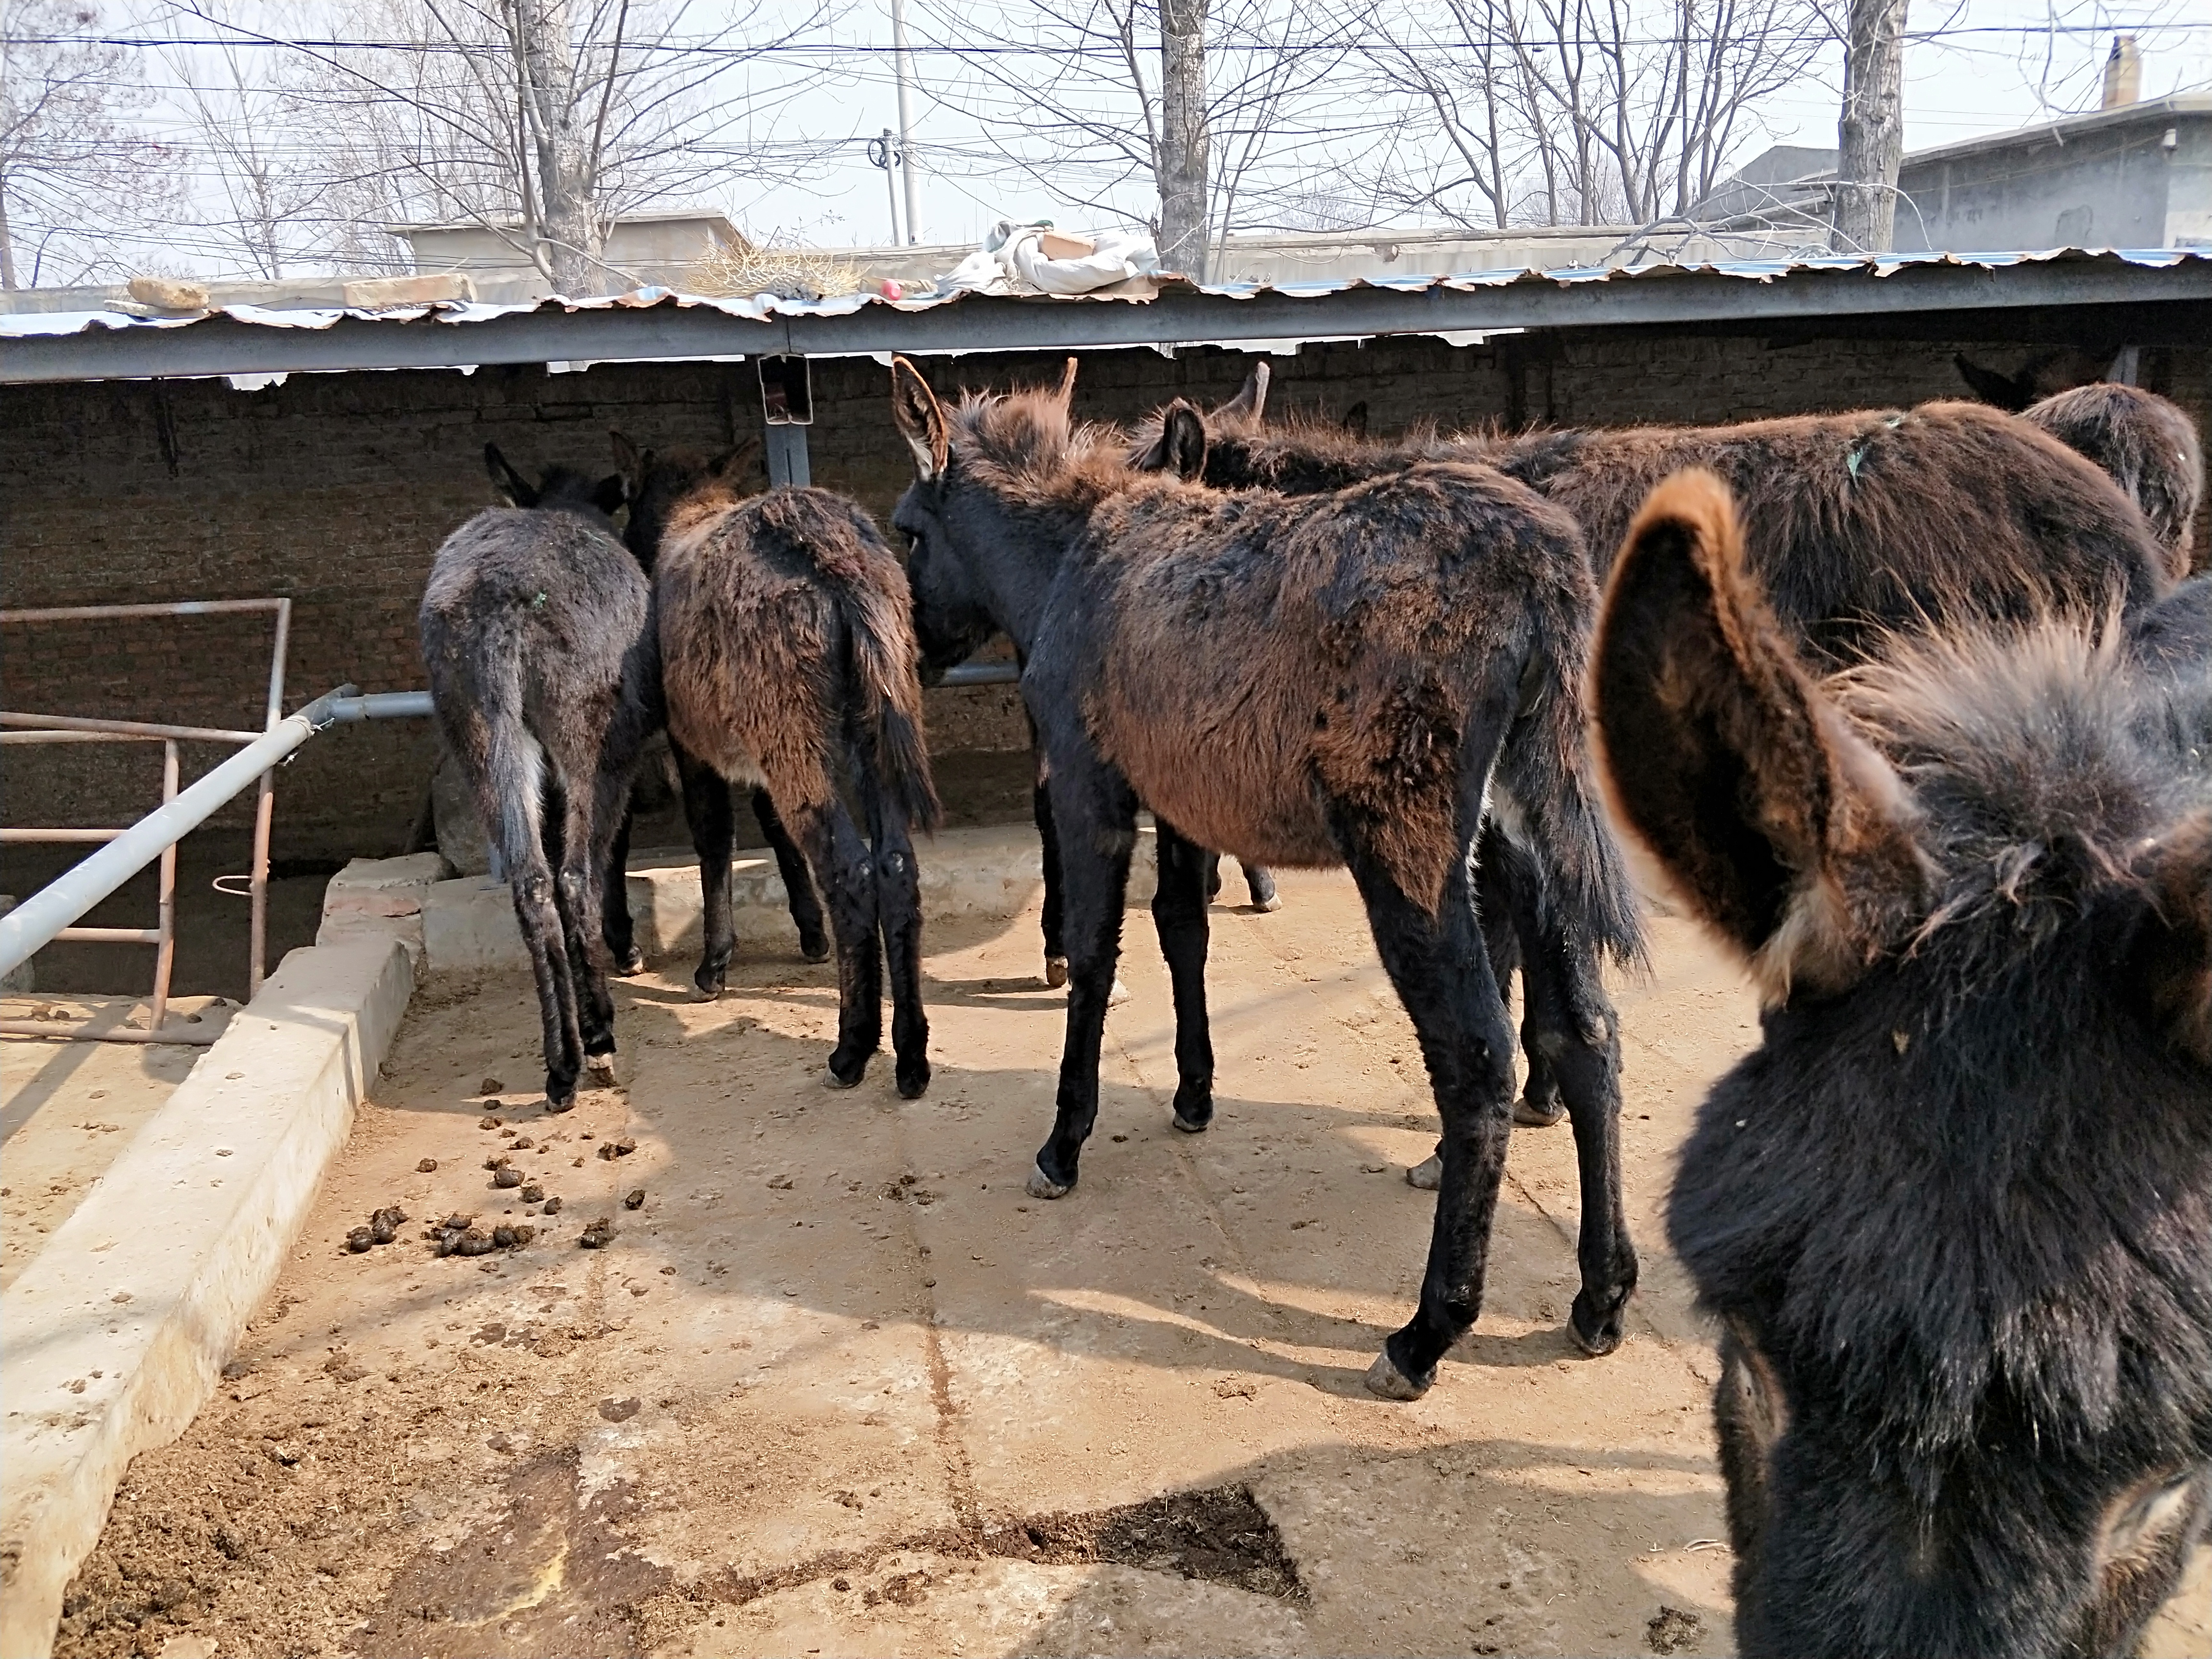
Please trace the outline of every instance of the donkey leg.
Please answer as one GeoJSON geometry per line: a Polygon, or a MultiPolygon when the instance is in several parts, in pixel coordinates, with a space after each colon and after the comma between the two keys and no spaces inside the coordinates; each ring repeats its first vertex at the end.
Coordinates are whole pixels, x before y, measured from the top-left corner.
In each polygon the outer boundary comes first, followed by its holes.
{"type": "Polygon", "coordinates": [[[1067,983],[1068,965],[1064,939],[1063,876],[1048,787],[1041,775],[1033,787],[1033,817],[1041,838],[1043,890],[1042,931],[1047,986],[1056,988],[1067,983]]]}
{"type": "MultiPolygon", "coordinates": [[[[1475,890],[1478,900],[1478,922],[1493,979],[1503,998],[1522,962],[1521,937],[1515,924],[1518,893],[1504,861],[1515,851],[1492,824],[1486,824],[1478,842],[1475,890]]],[[[1443,1145],[1441,1139],[1429,1158],[1406,1171],[1407,1183],[1420,1190],[1437,1191],[1442,1177],[1443,1145]]]]}
{"type": "Polygon", "coordinates": [[[825,928],[823,911],[804,856],[784,827],[767,790],[756,787],[750,793],[750,808],[775,857],[788,896],[789,909],[799,933],[802,957],[811,963],[828,959],[831,948],[825,928]]]}
{"type": "Polygon", "coordinates": [[[1273,874],[1264,868],[1248,864],[1243,866],[1249,902],[1254,908],[1264,913],[1272,913],[1282,908],[1273,874]]]}
{"type": "Polygon", "coordinates": [[[1570,1313],[1570,1332],[1585,1352],[1595,1358],[1610,1352],[1621,1342],[1624,1311],[1638,1281],[1638,1264],[1624,1216],[1620,1140],[1620,1049],[1617,1015],[1604,991],[1594,952],[1554,925],[1531,935],[1522,979],[1526,1013],[1522,1036],[1532,1056],[1543,1054],[1571,1119],[1577,1158],[1581,1217],[1577,1255],[1582,1283],[1570,1313]]]}
{"type": "Polygon", "coordinates": [[[1526,1079],[1513,1113],[1516,1127],[1550,1127],[1567,1114],[1553,1064],[1557,1048],[1547,1039],[1553,1026],[1540,1016],[1539,1000],[1529,981],[1530,965],[1543,949],[1564,947],[1564,940],[1553,934],[1547,948],[1540,895],[1545,877],[1535,859],[1492,823],[1486,826],[1478,860],[1486,939],[1500,988],[1504,987],[1513,966],[1522,971],[1521,1044],[1527,1067],[1526,1079]]]}
{"type": "Polygon", "coordinates": [[[1134,846],[1136,800],[1124,779],[1093,757],[1065,767],[1055,761],[1050,784],[1066,893],[1066,936],[1069,950],[1070,988],[1054,1125],[1026,1185],[1031,1197],[1058,1199],[1077,1184],[1080,1149],[1095,1125],[1103,1025],[1114,988],[1129,861],[1134,846]]]}
{"type": "Polygon", "coordinates": [[[568,794],[557,891],[578,992],[580,1028],[586,1062],[605,1085],[614,1083],[613,1006],[606,979],[613,964],[604,935],[604,878],[615,836],[623,820],[630,783],[628,766],[606,766],[604,753],[590,781],[574,783],[568,794]]]}
{"type": "Polygon", "coordinates": [[[626,870],[633,826],[632,815],[625,802],[620,821],[607,856],[603,879],[602,933],[617,975],[626,977],[643,970],[644,958],[635,945],[634,922],[628,902],[626,870]]]}
{"type": "Polygon", "coordinates": [[[927,1054],[928,1026],[921,992],[921,915],[918,870],[908,819],[902,809],[882,790],[865,764],[854,768],[869,822],[869,836],[873,853],[877,901],[893,1006],[892,1036],[896,1085],[902,1098],[916,1099],[926,1091],[932,1074],[927,1054]]]}
{"type": "Polygon", "coordinates": [[[556,899],[556,883],[540,847],[534,842],[508,854],[509,884],[520,928],[529,955],[540,1004],[546,1072],[545,1091],[549,1111],[564,1112],[574,1105],[576,1081],[582,1066],[583,1042],[571,963],[563,924],[556,899]]]}
{"type": "Polygon", "coordinates": [[[1182,837],[1164,821],[1157,821],[1158,882],[1152,906],[1153,919],[1170,976],[1176,1020],[1176,1052],[1179,1079],[1172,1119],[1176,1128],[1194,1133],[1203,1132],[1212,1120],[1214,1060],[1206,1005],[1205,972],[1208,945],[1206,878],[1216,858],[1182,837]]]}
{"type": "Polygon", "coordinates": [[[678,769],[685,816],[700,867],[702,904],[703,953],[693,980],[702,998],[711,1000],[721,994],[735,945],[731,905],[731,867],[735,836],[729,783],[707,765],[671,741],[678,769]]]}
{"type": "Polygon", "coordinates": [[[880,1047],[882,975],[877,878],[872,860],[842,804],[825,789],[826,803],[779,809],[813,869],[819,873],[837,956],[840,1000],[839,1038],[830,1059],[824,1082],[832,1088],[854,1087],[863,1078],[868,1059],[880,1047]]]}

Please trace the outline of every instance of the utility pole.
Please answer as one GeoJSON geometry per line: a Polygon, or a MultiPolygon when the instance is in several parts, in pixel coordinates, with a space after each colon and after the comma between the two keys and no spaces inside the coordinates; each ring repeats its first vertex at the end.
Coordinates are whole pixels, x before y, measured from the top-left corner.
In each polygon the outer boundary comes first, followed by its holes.
{"type": "Polygon", "coordinates": [[[892,131],[885,127],[878,138],[869,142],[867,152],[871,163],[884,170],[889,203],[890,246],[899,246],[902,242],[900,224],[897,179],[895,171],[900,151],[892,131]]]}
{"type": "Polygon", "coordinates": [[[918,245],[918,217],[914,161],[910,88],[913,70],[906,29],[904,0],[890,0],[893,28],[899,133],[899,158],[903,180],[906,242],[909,246],[918,245]]]}
{"type": "Polygon", "coordinates": [[[1887,252],[1893,247],[1898,179],[1903,149],[1902,68],[1907,0],[1849,0],[1844,94],[1839,125],[1838,181],[1831,248],[1838,252],[1887,252]]]}

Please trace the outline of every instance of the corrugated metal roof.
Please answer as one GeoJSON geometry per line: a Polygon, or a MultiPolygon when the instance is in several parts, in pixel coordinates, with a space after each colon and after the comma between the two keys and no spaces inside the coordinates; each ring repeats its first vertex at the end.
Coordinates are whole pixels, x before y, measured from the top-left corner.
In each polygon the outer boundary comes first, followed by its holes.
{"type": "Polygon", "coordinates": [[[2059,304],[2212,301],[2212,249],[2053,250],[2045,252],[1914,254],[1478,272],[1291,283],[1202,284],[1164,277],[1150,295],[998,297],[963,293],[893,300],[872,293],[819,299],[705,297],[653,287],[606,298],[507,305],[447,302],[374,312],[234,306],[187,315],[140,316],[115,312],[0,314],[0,381],[440,366],[544,360],[646,360],[787,350],[846,355],[1358,337],[1396,333],[1468,335],[1525,328],[2059,304]],[[304,335],[335,333],[345,342],[311,346],[304,335]],[[427,325],[465,326],[462,336],[427,325]]]}

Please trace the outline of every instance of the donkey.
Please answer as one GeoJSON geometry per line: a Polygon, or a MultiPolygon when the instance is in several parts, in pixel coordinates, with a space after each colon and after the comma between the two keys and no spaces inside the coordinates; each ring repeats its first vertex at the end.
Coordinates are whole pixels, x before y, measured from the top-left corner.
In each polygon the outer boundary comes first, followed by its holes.
{"type": "Polygon", "coordinates": [[[631,523],[659,549],[653,588],[669,730],[675,745],[712,777],[693,780],[725,801],[723,814],[694,812],[706,900],[707,949],[696,978],[702,994],[719,994],[732,951],[727,781],[765,789],[822,885],[838,960],[841,1022],[824,1080],[835,1088],[856,1085],[880,1042],[884,950],[889,952],[896,1085],[904,1098],[919,1097],[931,1078],[920,984],[921,903],[911,829],[936,830],[942,816],[924,744],[911,602],[905,572],[858,504],[821,489],[781,489],[750,495],[740,482],[746,456],[725,456],[718,467],[688,455],[643,456],[631,523]],[[836,758],[843,754],[868,828],[865,846],[838,795],[836,758]]]}
{"type": "MultiPolygon", "coordinates": [[[[759,440],[749,438],[707,464],[688,454],[676,467],[657,468],[654,451],[640,448],[617,430],[608,434],[631,505],[623,538],[650,579],[658,560],[659,537],[678,482],[705,469],[736,477],[758,455],[759,440]]],[[[690,835],[702,861],[702,891],[708,915],[728,916],[728,860],[709,869],[708,848],[733,847],[736,835],[729,787],[671,739],[668,746],[690,835]]],[[[804,856],[786,830],[765,788],[750,790],[750,807],[777,865],[805,962],[823,963],[831,952],[821,902],[804,856]]],[[[639,972],[645,964],[634,943],[634,927],[623,879],[637,800],[635,795],[617,837],[606,890],[606,931],[610,948],[623,973],[639,972]]],[[[725,928],[720,963],[713,963],[714,945],[695,981],[705,995],[720,990],[732,945],[725,928]]]]}
{"type": "Polygon", "coordinates": [[[2191,568],[2194,523],[2204,494],[2204,470],[2201,442],[2195,423],[2183,410],[2165,398],[2128,386],[2100,382],[2075,388],[2039,401],[2022,411],[2020,418],[2047,433],[2106,471],[2137,507],[2169,556],[2168,573],[2179,579],[2191,568]]]}
{"type": "Polygon", "coordinates": [[[1321,424],[1211,434],[1205,480],[1220,489],[1260,487],[1301,493],[1334,489],[1425,460],[1481,461],[1526,483],[1574,514],[1603,574],[1644,495],[1673,471],[1696,465],[1713,471],[1755,509],[1746,526],[1748,555],[1776,611],[1823,666],[1842,666],[1865,658],[1889,633],[1942,629],[1961,620],[2027,623],[2056,608],[2097,608],[2115,594],[2130,612],[2156,601],[2183,573],[2112,477],[2035,426],[1977,404],[1934,403],[1906,410],[1796,416],[1712,428],[1640,428],[1452,437],[1423,430],[1378,445],[1321,424]]]}
{"type": "MultiPolygon", "coordinates": [[[[1470,855],[1492,800],[1564,850],[1554,902],[1570,925],[1627,959],[1642,949],[1633,896],[1579,769],[1554,763],[1581,745],[1581,678],[1595,594],[1588,559],[1571,522],[1526,489],[1481,468],[1432,465],[1318,501],[1222,493],[1129,467],[1117,433],[1072,428],[1063,391],[971,398],[948,413],[910,362],[893,360],[893,415],[918,466],[893,521],[908,536],[919,635],[939,659],[1003,631],[1023,653],[1023,697],[1041,736],[1064,882],[1071,980],[1055,1123],[1026,1185],[1041,1200],[1068,1194],[1097,1115],[1098,1061],[1137,809],[1148,805],[1157,819],[1159,876],[1153,908],[1177,1013],[1176,1125],[1195,1133],[1212,1122],[1213,1063],[1205,1003],[1205,848],[1279,867],[1351,866],[1385,967],[1418,1031],[1446,1132],[1443,1179],[1419,1310],[1369,1370],[1370,1389],[1401,1400],[1425,1392],[1443,1353],[1476,1318],[1508,1130],[1511,1036],[1474,919],[1470,855]]],[[[1589,1011],[1611,1065],[1587,1081],[1591,1107],[1573,1335],[1592,1354],[1615,1347],[1637,1267],[1620,1206],[1616,1020],[1603,1002],[1589,1011]]],[[[1188,407],[1178,441],[1204,441],[1188,407]]]]}
{"type": "Polygon", "coordinates": [[[660,722],[659,664],[647,580],[611,525],[626,492],[619,477],[600,480],[556,465],[533,486],[489,443],[483,455],[495,484],[513,505],[483,510],[449,536],[435,554],[417,618],[438,725],[470,788],[507,877],[541,1002],[548,1109],[568,1110],[586,1060],[611,1082],[615,1042],[607,975],[613,964],[602,932],[602,883],[643,742],[660,722]]]}
{"type": "Polygon", "coordinates": [[[1968,630],[1893,643],[1885,659],[1820,684],[1764,595],[1724,486],[1694,472],[1663,483],[1635,523],[1607,592],[1593,675],[1595,720],[1614,809],[1705,925],[1746,960],[1765,1001],[1762,1046],[1717,1085],[1703,1105],[1669,1200],[1668,1234],[1723,1334],[1714,1413],[1729,1494],[1739,1647],[1747,1655],[2123,1655],[2175,1583],[2212,1506],[2212,782],[2202,750],[2212,725],[2212,661],[2172,680],[2136,675],[2113,630],[2059,617],[2022,633],[1968,630]]]}

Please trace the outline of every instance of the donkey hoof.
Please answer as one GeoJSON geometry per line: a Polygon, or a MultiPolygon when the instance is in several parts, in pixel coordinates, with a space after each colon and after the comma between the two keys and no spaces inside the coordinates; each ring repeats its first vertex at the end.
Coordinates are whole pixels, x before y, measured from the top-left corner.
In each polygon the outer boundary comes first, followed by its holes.
{"type": "Polygon", "coordinates": [[[573,1079],[564,1085],[549,1079],[546,1087],[545,1111],[553,1115],[563,1114],[572,1109],[576,1103],[575,1085],[573,1079]]]}
{"type": "Polygon", "coordinates": [[[610,1088],[616,1086],[617,1079],[615,1056],[610,1054],[587,1056],[587,1069],[596,1086],[610,1088]]]}
{"type": "Polygon", "coordinates": [[[1130,993],[1122,980],[1117,975],[1113,982],[1108,1000],[1110,1006],[1119,1006],[1129,1001],[1130,993]]]}
{"type": "Polygon", "coordinates": [[[1279,894],[1271,892],[1263,899],[1255,901],[1254,908],[1259,912],[1270,914],[1281,910],[1284,902],[1279,894]]]}
{"type": "Polygon", "coordinates": [[[897,1066],[896,1079],[897,1091],[902,1098],[910,1100],[921,1097],[927,1091],[931,1080],[932,1070],[925,1058],[909,1065],[902,1061],[897,1066]]]}
{"type": "Polygon", "coordinates": [[[1364,1382],[1369,1391],[1383,1399],[1396,1401],[1409,1401],[1419,1399],[1426,1393],[1433,1380],[1419,1382],[1406,1376],[1397,1367],[1386,1352],[1379,1355],[1365,1373],[1364,1382]]]}
{"type": "Polygon", "coordinates": [[[1025,1183],[1025,1191],[1031,1198],[1048,1200],[1061,1198],[1072,1190],[1072,1183],[1062,1184],[1054,1181],[1045,1173],[1041,1165],[1033,1166],[1025,1183]]]}
{"type": "Polygon", "coordinates": [[[1515,1103],[1512,1113],[1512,1121],[1516,1127],[1539,1128],[1554,1126],[1567,1115],[1565,1104],[1556,1100],[1547,1103],[1534,1102],[1524,1094],[1515,1103]]]}
{"type": "Polygon", "coordinates": [[[641,951],[633,945],[624,951],[615,953],[613,970],[616,976],[627,978],[642,972],[646,965],[645,959],[641,951]]]}
{"type": "Polygon", "coordinates": [[[1422,1191],[1437,1191],[1441,1184],[1442,1165],[1440,1155],[1432,1153],[1428,1158],[1406,1170],[1406,1179],[1409,1186],[1422,1191]]]}
{"type": "Polygon", "coordinates": [[[1069,976],[1068,961],[1065,957],[1048,957],[1045,960],[1045,981],[1048,988],[1057,988],[1066,986],[1069,976]]]}
{"type": "Polygon", "coordinates": [[[801,934],[800,951],[803,959],[809,963],[819,963],[827,960],[831,954],[832,946],[827,939],[817,933],[811,936],[801,934]]]}
{"type": "Polygon", "coordinates": [[[1619,1308],[1606,1315],[1595,1314],[1587,1292],[1578,1292],[1571,1310],[1569,1328],[1572,1339],[1586,1357],[1602,1358],[1614,1352],[1623,1340],[1622,1312],[1619,1308]]]}
{"type": "Polygon", "coordinates": [[[694,1000],[702,1002],[710,1002],[719,1000],[724,990],[724,983],[720,979],[706,980],[695,978],[694,983],[695,987],[694,1000]]]}
{"type": "Polygon", "coordinates": [[[825,1068],[823,1077],[823,1086],[830,1090],[841,1091],[854,1088],[864,1079],[866,1066],[864,1061],[858,1066],[852,1069],[849,1076],[841,1075],[836,1063],[834,1059],[825,1068]]]}
{"type": "Polygon", "coordinates": [[[1206,1119],[1200,1120],[1186,1117],[1181,1111],[1176,1111],[1172,1119],[1173,1126],[1178,1130],[1187,1133],[1196,1134],[1206,1133],[1210,1127],[1210,1115],[1206,1119]]]}

